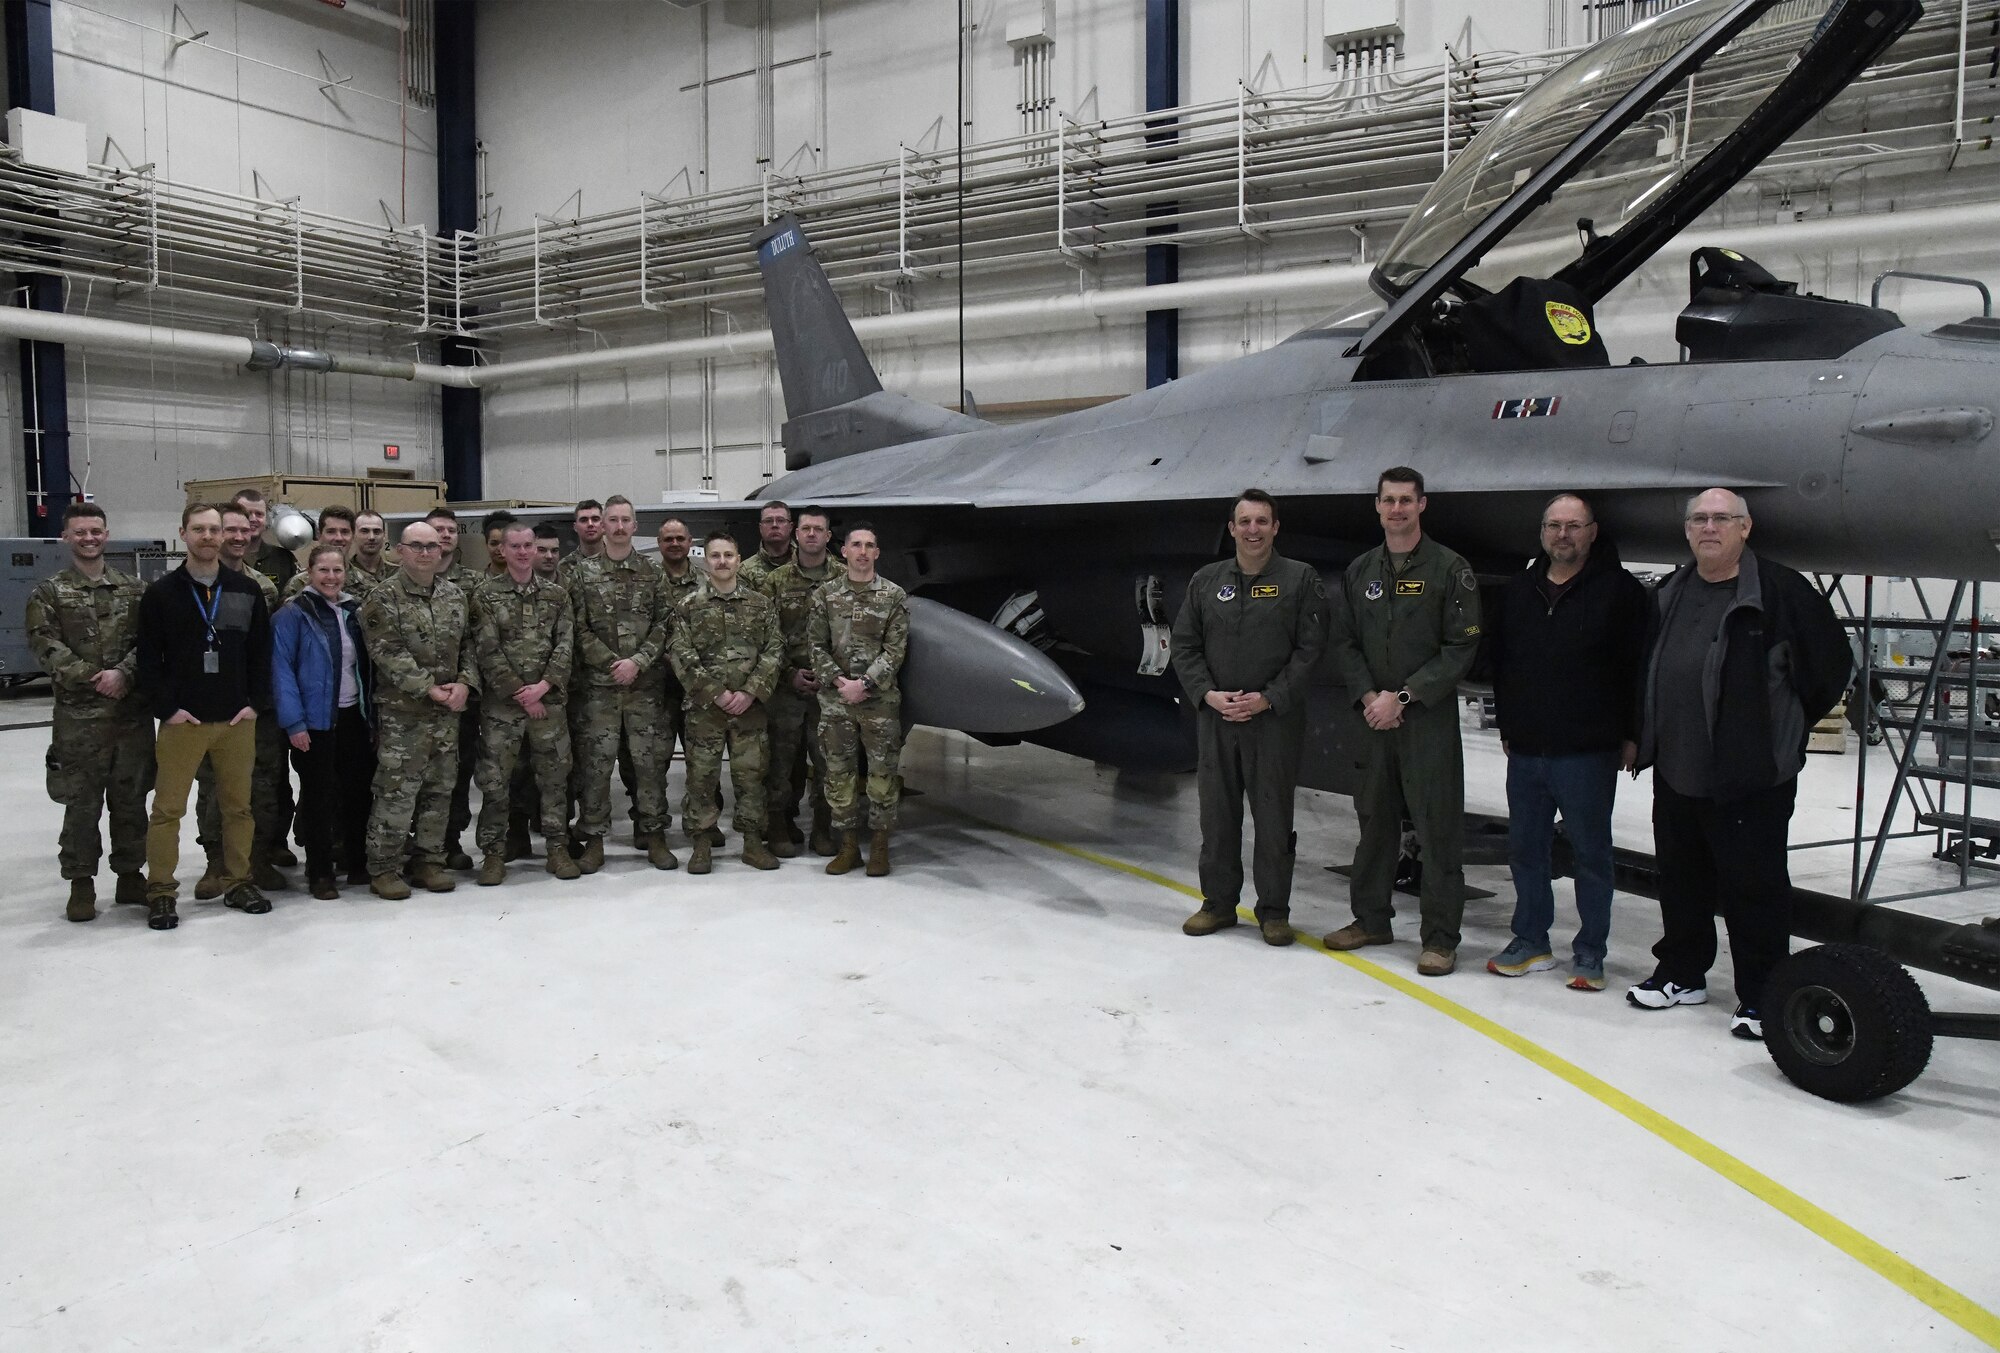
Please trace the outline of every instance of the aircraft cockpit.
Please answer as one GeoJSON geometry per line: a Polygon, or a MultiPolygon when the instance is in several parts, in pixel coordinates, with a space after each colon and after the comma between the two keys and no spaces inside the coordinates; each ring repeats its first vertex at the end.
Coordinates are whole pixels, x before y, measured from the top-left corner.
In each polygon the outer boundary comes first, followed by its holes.
{"type": "MultiPolygon", "coordinates": [[[[1819,111],[1921,15],[1919,0],[1695,0],[1656,14],[1577,55],[1495,119],[1451,163],[1400,230],[1370,280],[1386,304],[1349,352],[1361,358],[1356,380],[1408,379],[1460,373],[1603,366],[1610,360],[1596,324],[1594,307],[1819,111]]],[[[1676,324],[1687,360],[1750,360],[1834,355],[1901,323],[1887,311],[1807,295],[1731,250],[1704,247],[1691,255],[1689,303],[1676,324]]]]}

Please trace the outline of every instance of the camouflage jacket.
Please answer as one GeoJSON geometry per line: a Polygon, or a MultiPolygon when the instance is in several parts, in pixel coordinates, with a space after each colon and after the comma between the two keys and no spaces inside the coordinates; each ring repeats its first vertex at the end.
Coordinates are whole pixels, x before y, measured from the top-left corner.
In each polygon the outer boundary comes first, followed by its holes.
{"type": "Polygon", "coordinates": [[[544,704],[564,704],[573,668],[574,616],[567,592],[560,584],[533,575],[525,586],[516,585],[508,575],[502,575],[483,582],[472,598],[474,648],[482,679],[482,691],[507,703],[520,688],[546,679],[551,686],[544,704]]]}
{"type": "Polygon", "coordinates": [[[138,612],[144,586],[137,580],[107,565],[100,580],[93,582],[70,566],[35,586],[26,607],[27,640],[39,665],[51,678],[57,708],[78,717],[148,717],[147,705],[136,691],[138,612]],[[125,675],[128,694],[116,700],[99,695],[91,682],[99,671],[114,669],[125,675]]]}
{"type": "Polygon", "coordinates": [[[835,561],[829,557],[817,568],[809,572],[795,559],[767,574],[762,587],[776,605],[784,653],[784,667],[788,670],[813,668],[810,637],[810,615],[813,595],[821,585],[838,576],[835,561]]]}
{"type": "Polygon", "coordinates": [[[673,622],[671,657],[674,671],[686,691],[685,707],[692,709],[711,704],[717,696],[732,690],[746,691],[759,701],[768,700],[778,679],[782,647],[775,606],[766,594],[740,583],[727,595],[703,586],[682,602],[673,622]]]}
{"type": "Polygon", "coordinates": [[[595,555],[586,555],[572,549],[561,556],[557,568],[557,581],[567,588],[572,584],[577,569],[585,564],[603,558],[602,553],[595,555]]]}
{"type": "Polygon", "coordinates": [[[837,577],[814,592],[810,610],[810,647],[824,695],[837,692],[836,678],[866,678],[875,688],[877,696],[895,694],[897,676],[906,658],[909,627],[906,592],[899,586],[879,576],[865,584],[855,584],[845,577],[837,577]]]}
{"type": "Polygon", "coordinates": [[[672,615],[652,562],[635,551],[619,561],[600,558],[579,562],[566,585],[576,615],[576,645],[582,685],[615,686],[610,669],[617,660],[629,658],[638,664],[641,679],[634,686],[658,691],[662,685],[672,615]]]}
{"type": "Polygon", "coordinates": [[[257,568],[247,565],[239,572],[256,586],[266,602],[267,613],[274,614],[280,604],[279,585],[268,575],[257,568]]]}
{"type": "Polygon", "coordinates": [[[467,598],[459,587],[439,577],[426,592],[400,571],[370,592],[359,612],[367,647],[377,673],[376,696],[378,706],[406,713],[448,713],[428,695],[433,686],[462,682],[475,692],[479,687],[478,671],[471,641],[467,598]]]}
{"type": "Polygon", "coordinates": [[[766,555],[761,546],[741,562],[738,572],[739,581],[760,591],[765,590],[765,582],[770,575],[787,564],[795,562],[797,556],[795,547],[789,547],[782,558],[775,560],[766,555]]]}
{"type": "Polygon", "coordinates": [[[701,588],[706,576],[702,570],[689,561],[683,573],[677,577],[668,572],[663,564],[658,564],[661,590],[667,597],[669,610],[675,610],[690,597],[697,593],[701,588]]]}

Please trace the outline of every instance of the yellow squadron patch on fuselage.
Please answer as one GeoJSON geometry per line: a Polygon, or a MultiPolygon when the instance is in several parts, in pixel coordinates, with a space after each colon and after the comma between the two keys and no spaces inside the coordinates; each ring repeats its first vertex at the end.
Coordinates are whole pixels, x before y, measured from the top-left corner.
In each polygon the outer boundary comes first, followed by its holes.
{"type": "Polygon", "coordinates": [[[1581,310],[1566,303],[1551,301],[1545,303],[1545,314],[1553,331],[1561,342],[1571,345],[1582,345],[1588,343],[1591,337],[1591,327],[1587,318],[1581,310]]]}

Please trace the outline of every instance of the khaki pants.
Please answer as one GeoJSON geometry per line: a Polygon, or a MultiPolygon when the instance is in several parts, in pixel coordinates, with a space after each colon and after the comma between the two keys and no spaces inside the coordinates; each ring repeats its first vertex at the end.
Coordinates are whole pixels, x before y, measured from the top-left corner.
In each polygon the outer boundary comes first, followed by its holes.
{"type": "Polygon", "coordinates": [[[156,775],[147,839],[148,894],[173,896],[175,892],[181,828],[191,786],[204,759],[213,767],[221,803],[225,892],[249,881],[252,831],[251,782],[255,762],[257,720],[249,718],[239,723],[161,724],[155,747],[156,775]]]}

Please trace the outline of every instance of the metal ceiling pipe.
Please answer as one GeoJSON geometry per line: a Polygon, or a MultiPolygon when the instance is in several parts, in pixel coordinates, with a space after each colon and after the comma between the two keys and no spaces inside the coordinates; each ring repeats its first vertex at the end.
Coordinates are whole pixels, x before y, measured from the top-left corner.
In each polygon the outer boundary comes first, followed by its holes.
{"type": "Polygon", "coordinates": [[[470,389],[472,369],[284,347],[252,338],[13,307],[0,307],[0,337],[77,345],[97,350],[151,353],[185,360],[266,372],[283,367],[414,381],[470,389]]]}

